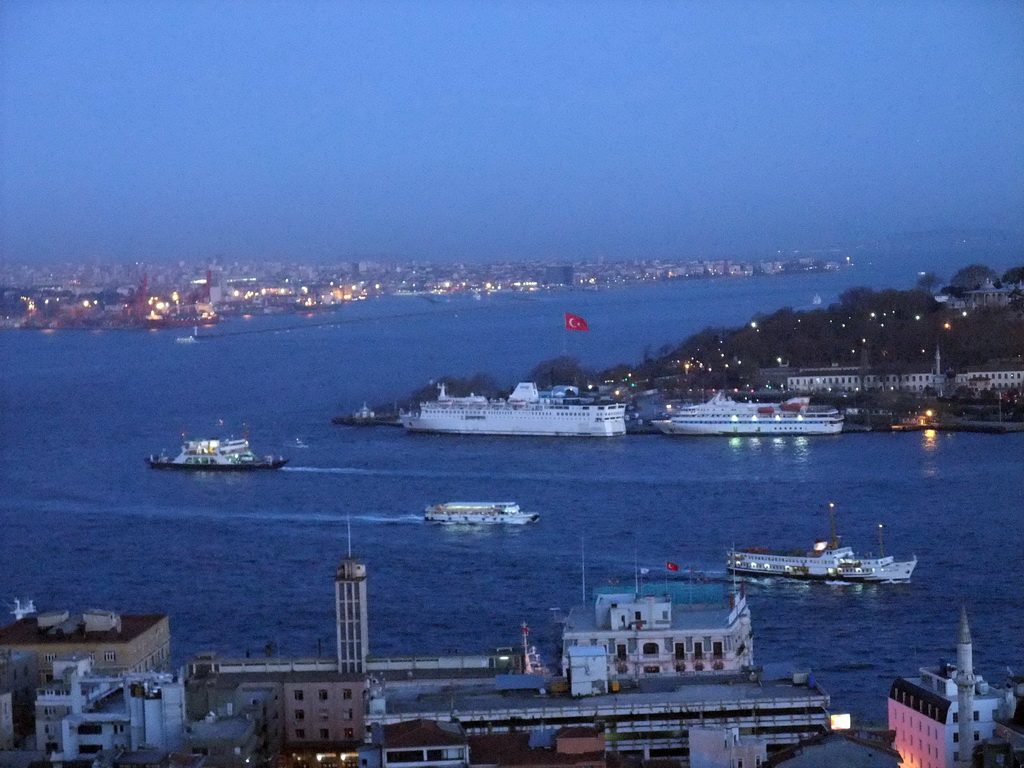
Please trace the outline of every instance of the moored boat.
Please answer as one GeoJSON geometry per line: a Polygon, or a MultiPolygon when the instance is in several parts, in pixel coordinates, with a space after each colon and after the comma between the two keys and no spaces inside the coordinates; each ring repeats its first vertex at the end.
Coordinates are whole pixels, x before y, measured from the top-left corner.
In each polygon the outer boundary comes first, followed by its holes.
{"type": "Polygon", "coordinates": [[[151,468],[202,471],[246,471],[266,469],[279,469],[289,461],[281,456],[258,456],[251,450],[248,440],[244,439],[211,439],[186,441],[178,455],[172,458],[165,454],[148,456],[147,462],[151,468]]]}
{"type": "Polygon", "coordinates": [[[582,396],[578,388],[571,386],[557,386],[548,391],[540,391],[533,382],[521,382],[507,399],[494,399],[472,394],[466,397],[454,397],[448,394],[443,383],[439,385],[439,395],[436,401],[421,402],[418,411],[400,413],[401,424],[409,431],[463,434],[607,437],[625,434],[625,404],[582,396]]]}
{"type": "Polygon", "coordinates": [[[540,515],[522,511],[516,502],[449,502],[428,506],[425,510],[425,521],[453,524],[523,524],[536,521],[540,515]]]}
{"type": "Polygon", "coordinates": [[[825,406],[811,406],[808,397],[795,397],[780,403],[744,402],[735,401],[719,391],[708,402],[678,408],[670,418],[656,423],[663,433],[670,435],[814,435],[839,434],[842,430],[844,417],[838,410],[825,406]]]}

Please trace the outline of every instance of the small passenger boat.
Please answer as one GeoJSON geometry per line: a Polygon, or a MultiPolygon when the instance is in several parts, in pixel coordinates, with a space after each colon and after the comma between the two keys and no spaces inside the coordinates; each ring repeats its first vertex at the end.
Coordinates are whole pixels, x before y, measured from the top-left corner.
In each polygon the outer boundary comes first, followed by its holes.
{"type": "Polygon", "coordinates": [[[453,524],[523,524],[536,521],[540,515],[521,511],[518,504],[513,502],[450,502],[428,506],[425,511],[425,521],[453,524]]]}

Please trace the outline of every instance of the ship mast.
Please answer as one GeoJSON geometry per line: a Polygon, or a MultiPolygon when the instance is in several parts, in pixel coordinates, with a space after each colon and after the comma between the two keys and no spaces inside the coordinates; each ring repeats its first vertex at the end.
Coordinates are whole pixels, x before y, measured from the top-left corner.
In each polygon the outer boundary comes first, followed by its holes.
{"type": "Polygon", "coordinates": [[[831,534],[829,546],[832,550],[838,548],[839,544],[838,538],[836,533],[834,508],[836,504],[829,502],[828,508],[829,506],[830,528],[831,534]]]}
{"type": "Polygon", "coordinates": [[[880,557],[884,558],[884,546],[883,531],[884,527],[883,524],[878,524],[879,539],[880,547],[880,557]]]}

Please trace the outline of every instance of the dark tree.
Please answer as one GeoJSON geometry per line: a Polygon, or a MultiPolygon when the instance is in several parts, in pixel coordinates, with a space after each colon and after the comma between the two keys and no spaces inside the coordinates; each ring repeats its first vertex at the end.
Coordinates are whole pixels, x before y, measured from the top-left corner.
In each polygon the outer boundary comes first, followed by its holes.
{"type": "Polygon", "coordinates": [[[593,378],[592,374],[582,367],[578,359],[570,356],[562,356],[543,361],[530,370],[526,380],[536,382],[539,388],[546,388],[557,385],[574,385],[580,387],[586,386],[593,378]]]}
{"type": "Polygon", "coordinates": [[[1020,266],[1009,269],[1003,276],[1002,279],[1003,284],[1010,283],[1019,283],[1024,280],[1024,266],[1020,266]]]}
{"type": "Polygon", "coordinates": [[[941,278],[933,273],[927,272],[920,276],[916,283],[916,287],[926,292],[934,294],[937,288],[941,286],[942,282],[941,278]]]}
{"type": "Polygon", "coordinates": [[[979,264],[974,264],[963,268],[954,274],[950,281],[952,286],[969,290],[976,289],[987,280],[997,281],[998,276],[992,269],[987,266],[979,264]]]}

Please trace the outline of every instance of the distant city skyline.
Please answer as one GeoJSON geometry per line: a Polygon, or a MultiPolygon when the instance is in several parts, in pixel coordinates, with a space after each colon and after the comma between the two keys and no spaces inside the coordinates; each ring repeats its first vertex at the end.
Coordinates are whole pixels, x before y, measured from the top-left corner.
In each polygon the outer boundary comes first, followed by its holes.
{"type": "Polygon", "coordinates": [[[469,3],[45,2],[10,0],[0,18],[0,259],[21,263],[86,260],[192,261],[241,259],[483,261],[762,257],[773,251],[881,241],[901,233],[956,229],[997,231],[1016,246],[1024,240],[1024,8],[1020,3],[923,2],[905,6],[844,1],[825,5],[767,3],[469,3]]]}

